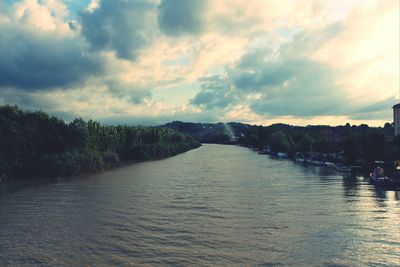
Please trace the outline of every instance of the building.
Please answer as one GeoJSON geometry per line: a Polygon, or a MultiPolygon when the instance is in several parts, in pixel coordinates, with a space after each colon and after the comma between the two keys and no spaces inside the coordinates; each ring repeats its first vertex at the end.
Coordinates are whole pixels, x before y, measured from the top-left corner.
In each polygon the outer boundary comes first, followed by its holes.
{"type": "Polygon", "coordinates": [[[400,103],[397,104],[393,106],[394,120],[395,136],[400,135],[400,103]]]}

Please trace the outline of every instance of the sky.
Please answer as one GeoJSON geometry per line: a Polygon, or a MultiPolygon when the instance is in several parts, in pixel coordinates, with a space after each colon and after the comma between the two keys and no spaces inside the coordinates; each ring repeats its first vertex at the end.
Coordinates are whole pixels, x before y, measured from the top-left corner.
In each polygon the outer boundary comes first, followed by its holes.
{"type": "Polygon", "coordinates": [[[223,1],[201,0],[0,0],[0,105],[15,104],[26,110],[41,110],[67,120],[79,117],[115,124],[160,124],[175,120],[198,122],[240,122],[265,125],[284,123],[296,125],[339,125],[347,123],[380,126],[393,120],[391,107],[399,101],[399,52],[400,12],[398,0],[236,0],[223,1]]]}

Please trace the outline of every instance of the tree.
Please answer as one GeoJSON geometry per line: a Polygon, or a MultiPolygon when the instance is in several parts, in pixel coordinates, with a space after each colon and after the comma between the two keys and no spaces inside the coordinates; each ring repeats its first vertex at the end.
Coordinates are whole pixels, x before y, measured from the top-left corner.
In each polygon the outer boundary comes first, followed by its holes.
{"type": "Polygon", "coordinates": [[[381,160],[384,158],[384,154],[386,146],[386,142],[385,137],[383,134],[375,133],[368,135],[367,143],[365,149],[365,153],[368,160],[372,161],[377,160],[381,160]]]}
{"type": "Polygon", "coordinates": [[[387,135],[393,135],[395,130],[394,129],[394,125],[390,123],[385,123],[384,128],[383,126],[384,134],[387,135]]]}
{"type": "Polygon", "coordinates": [[[315,141],[310,135],[306,134],[301,137],[301,138],[298,145],[299,152],[308,152],[312,151],[313,146],[315,142],[315,141]]]}
{"type": "Polygon", "coordinates": [[[270,146],[273,151],[280,152],[289,152],[291,148],[291,143],[289,139],[286,134],[281,131],[278,131],[270,135],[269,142],[270,146]]]}
{"type": "Polygon", "coordinates": [[[396,135],[398,136],[395,136],[387,147],[385,153],[385,160],[392,161],[392,160],[399,161],[400,159],[400,135],[396,135]]]}
{"type": "Polygon", "coordinates": [[[88,130],[87,123],[81,118],[77,118],[70,122],[69,125],[69,135],[72,145],[77,148],[82,148],[86,146],[87,145],[88,137],[88,130]]]}
{"type": "Polygon", "coordinates": [[[260,125],[260,126],[257,127],[257,147],[261,148],[264,147],[267,141],[268,136],[268,132],[267,128],[260,125]]]}
{"type": "Polygon", "coordinates": [[[177,154],[199,146],[201,144],[193,138],[170,129],[159,127],[151,127],[107,126],[91,120],[86,122],[79,117],[68,124],[57,118],[40,111],[34,112],[25,112],[14,106],[0,106],[0,178],[7,177],[20,178],[64,176],[116,166],[122,154],[127,159],[148,159],[164,157],[177,154]]]}
{"type": "Polygon", "coordinates": [[[358,156],[359,152],[358,146],[354,138],[350,137],[345,141],[344,148],[344,155],[345,159],[348,164],[353,164],[355,163],[358,156]]]}

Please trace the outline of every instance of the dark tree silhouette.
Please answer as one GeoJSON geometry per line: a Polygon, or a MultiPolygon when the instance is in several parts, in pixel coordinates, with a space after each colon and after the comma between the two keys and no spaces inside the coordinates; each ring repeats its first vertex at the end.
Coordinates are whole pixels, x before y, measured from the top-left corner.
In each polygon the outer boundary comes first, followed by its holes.
{"type": "Polygon", "coordinates": [[[67,176],[89,171],[94,171],[112,167],[118,165],[121,157],[125,160],[143,160],[171,156],[199,146],[199,142],[187,134],[180,133],[171,129],[160,127],[128,126],[106,126],[92,120],[87,122],[80,118],[75,119],[67,124],[56,117],[52,117],[41,111],[33,112],[24,112],[16,106],[0,106],[0,177],[10,177],[21,178],[67,176]]]}

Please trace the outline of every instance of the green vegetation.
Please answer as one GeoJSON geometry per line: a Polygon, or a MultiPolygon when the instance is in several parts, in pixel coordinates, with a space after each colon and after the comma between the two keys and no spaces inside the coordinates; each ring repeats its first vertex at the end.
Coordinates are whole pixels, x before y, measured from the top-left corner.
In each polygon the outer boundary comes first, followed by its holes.
{"type": "Polygon", "coordinates": [[[91,172],[118,166],[121,161],[146,160],[168,157],[200,146],[199,142],[190,136],[168,128],[158,127],[130,126],[107,126],[91,120],[87,122],[79,118],[69,123],[40,111],[34,112],[24,112],[16,106],[0,106],[0,177],[15,178],[52,177],[75,175],[84,172],[91,172]]]}
{"type": "Polygon", "coordinates": [[[291,138],[283,132],[281,131],[276,131],[269,136],[269,142],[268,142],[270,146],[273,151],[288,152],[290,151],[292,146],[293,146],[293,142],[291,138]]]}
{"type": "Polygon", "coordinates": [[[272,152],[285,152],[292,156],[297,152],[301,152],[304,154],[310,153],[321,156],[350,165],[356,164],[361,165],[367,165],[376,160],[383,160],[389,162],[396,160],[400,160],[400,136],[394,137],[394,128],[392,124],[386,123],[384,127],[370,127],[364,124],[358,126],[349,124],[341,126],[310,126],[302,127],[283,124],[276,124],[269,126],[261,126],[238,123],[224,123],[210,124],[174,122],[164,125],[168,127],[191,134],[202,142],[212,142],[226,144],[235,144],[260,149],[270,148],[272,152]]]}
{"type": "Polygon", "coordinates": [[[292,155],[297,152],[307,153],[311,152],[323,154],[333,155],[347,164],[367,164],[376,160],[392,161],[400,159],[400,152],[399,137],[394,137],[394,130],[392,125],[388,124],[384,127],[370,127],[366,125],[354,126],[349,125],[332,127],[328,126],[315,126],[299,127],[281,124],[264,127],[257,126],[253,127],[249,127],[246,133],[242,133],[237,143],[248,146],[256,143],[255,147],[262,148],[268,145],[272,151],[286,152],[292,155]],[[255,135],[256,141],[254,139],[255,135]]]}

